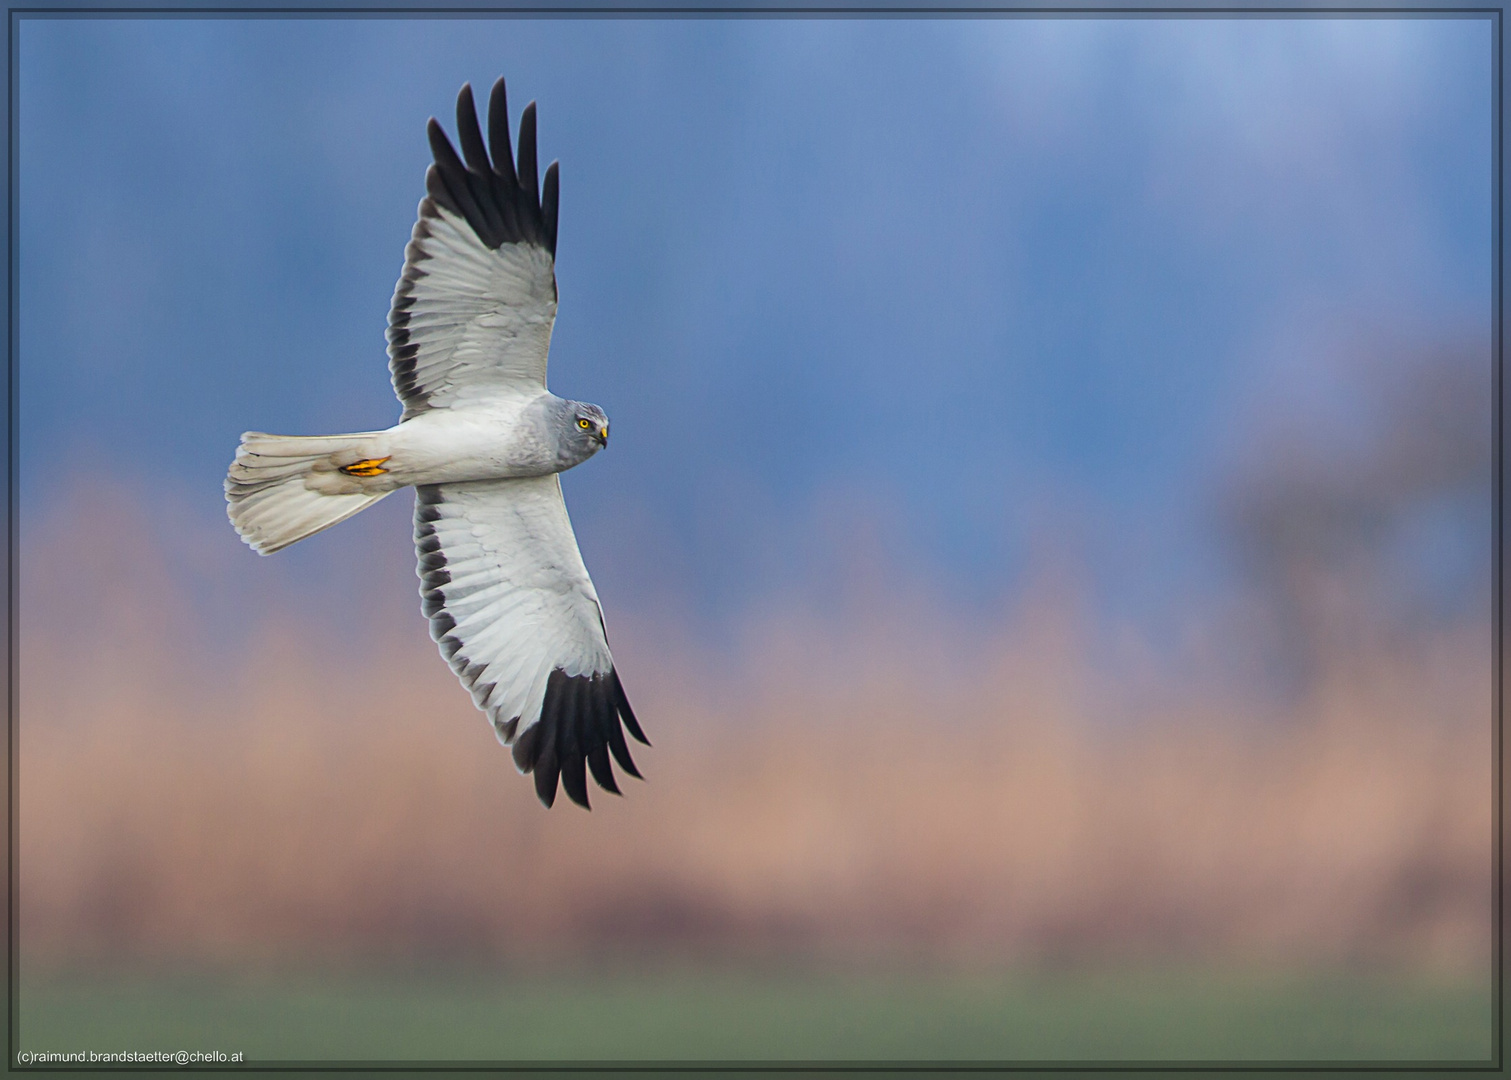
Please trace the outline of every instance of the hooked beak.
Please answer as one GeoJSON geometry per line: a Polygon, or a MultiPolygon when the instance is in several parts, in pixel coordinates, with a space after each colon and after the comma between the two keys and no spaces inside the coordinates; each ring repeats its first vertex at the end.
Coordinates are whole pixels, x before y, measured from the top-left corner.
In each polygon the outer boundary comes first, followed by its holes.
{"type": "Polygon", "coordinates": [[[609,430],[607,425],[603,425],[599,430],[597,434],[597,438],[601,445],[606,446],[608,439],[609,430]]]}

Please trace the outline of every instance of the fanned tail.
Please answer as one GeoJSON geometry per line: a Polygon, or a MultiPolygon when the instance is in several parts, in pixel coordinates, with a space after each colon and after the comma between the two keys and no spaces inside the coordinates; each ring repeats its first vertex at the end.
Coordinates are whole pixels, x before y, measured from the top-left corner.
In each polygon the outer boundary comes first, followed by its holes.
{"type": "Polygon", "coordinates": [[[281,436],[249,431],[243,437],[224,484],[228,516],[243,540],[260,554],[267,555],[340,522],[386,496],[392,492],[325,493],[312,489],[307,480],[320,464],[325,472],[333,472],[332,455],[350,456],[355,441],[372,440],[374,433],[325,436],[281,436]]]}

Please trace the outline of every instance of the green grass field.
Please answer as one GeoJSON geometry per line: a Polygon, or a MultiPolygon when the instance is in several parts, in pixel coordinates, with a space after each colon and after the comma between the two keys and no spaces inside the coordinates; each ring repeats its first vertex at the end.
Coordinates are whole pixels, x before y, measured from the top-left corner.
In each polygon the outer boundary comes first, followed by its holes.
{"type": "Polygon", "coordinates": [[[949,1060],[1464,1061],[1488,1057],[1492,1014],[1488,984],[1395,977],[1244,975],[1163,971],[1001,977],[704,973],[530,975],[513,978],[365,975],[231,980],[221,976],[55,976],[22,981],[19,1050],[201,1049],[243,1053],[248,1063],[287,1061],[738,1061],[949,1060]]]}

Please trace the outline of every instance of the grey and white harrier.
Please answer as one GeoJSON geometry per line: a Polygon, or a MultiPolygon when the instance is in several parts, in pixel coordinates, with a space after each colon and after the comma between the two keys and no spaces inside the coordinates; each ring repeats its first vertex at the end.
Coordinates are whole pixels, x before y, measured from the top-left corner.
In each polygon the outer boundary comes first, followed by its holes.
{"type": "Polygon", "coordinates": [[[534,773],[537,795],[548,808],[554,801],[559,777],[570,799],[587,808],[586,770],[605,791],[618,792],[609,756],[638,778],[621,726],[646,744],[613,666],[600,605],[576,544],[557,476],[606,446],[610,424],[599,406],[558,398],[546,389],[547,356],[557,305],[554,257],[557,236],[558,166],[553,161],[537,188],[535,103],[521,117],[516,167],[511,145],[504,79],[497,81],[489,100],[489,159],[468,85],[456,102],[460,158],[434,117],[427,127],[434,158],[387,322],[389,369],[403,412],[397,425],[382,431],[308,437],[245,433],[224,485],[230,519],[247,544],[264,556],[331,526],[403,487],[415,486],[415,533],[423,610],[434,640],[523,773],[534,773]]]}

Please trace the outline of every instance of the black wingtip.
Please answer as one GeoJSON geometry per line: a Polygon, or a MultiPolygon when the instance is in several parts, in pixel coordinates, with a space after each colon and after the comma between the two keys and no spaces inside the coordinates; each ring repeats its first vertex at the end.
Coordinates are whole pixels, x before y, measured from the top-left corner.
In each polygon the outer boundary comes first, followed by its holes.
{"type": "Polygon", "coordinates": [[[571,676],[556,668],[549,676],[538,719],[512,741],[513,761],[522,772],[533,773],[537,795],[545,806],[552,806],[559,784],[573,803],[590,810],[587,775],[604,791],[622,795],[613,773],[611,760],[637,779],[643,779],[630,756],[621,723],[623,692],[612,670],[600,674],[571,676]]]}
{"type": "Polygon", "coordinates": [[[464,84],[458,94],[456,114],[459,154],[435,117],[428,120],[427,131],[434,160],[431,173],[427,173],[427,189],[437,204],[465,219],[484,246],[494,250],[506,243],[528,243],[544,248],[554,257],[560,180],[549,180],[548,198],[543,204],[536,166],[536,113],[533,101],[522,116],[517,156],[510,142],[507,99],[502,78],[490,94],[486,148],[470,83],[464,84]]]}
{"type": "Polygon", "coordinates": [[[595,781],[601,789],[616,795],[622,795],[615,780],[609,759],[607,746],[597,746],[587,757],[587,765],[595,781]]]}
{"type": "Polygon", "coordinates": [[[616,671],[610,671],[610,677],[617,710],[624,723],[625,727],[636,740],[647,746],[651,745],[638,723],[616,671]]]}
{"type": "Polygon", "coordinates": [[[428,118],[426,129],[429,142],[433,156],[437,162],[449,165],[453,163],[460,168],[461,163],[441,124],[435,116],[428,118]]]}
{"type": "Polygon", "coordinates": [[[563,759],[561,771],[561,783],[570,800],[585,809],[591,810],[588,798],[585,770],[585,758],[578,753],[563,759]]]}
{"type": "Polygon", "coordinates": [[[536,135],[536,101],[531,101],[526,107],[521,117],[519,139],[517,167],[517,178],[520,188],[528,198],[535,202],[539,202],[536,135]]]}
{"type": "Polygon", "coordinates": [[[533,771],[536,793],[543,806],[549,810],[554,804],[558,785],[559,768],[554,751],[547,750],[535,764],[533,771]]]}
{"type": "Polygon", "coordinates": [[[465,83],[459,93],[456,108],[457,133],[468,170],[479,175],[487,175],[492,171],[479,126],[470,83],[465,83]]]}
{"type": "Polygon", "coordinates": [[[621,729],[617,723],[609,730],[608,741],[608,747],[614,758],[625,772],[638,779],[644,779],[636,767],[631,757],[621,729]]]}
{"type": "Polygon", "coordinates": [[[559,200],[559,161],[553,160],[546,170],[541,197],[541,205],[545,228],[547,248],[554,258],[557,242],[557,231],[559,200]]]}
{"type": "Polygon", "coordinates": [[[489,143],[495,172],[504,178],[508,187],[518,186],[514,170],[513,151],[508,114],[507,96],[504,77],[500,77],[494,85],[490,94],[488,123],[489,143]]]}

